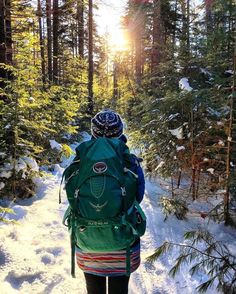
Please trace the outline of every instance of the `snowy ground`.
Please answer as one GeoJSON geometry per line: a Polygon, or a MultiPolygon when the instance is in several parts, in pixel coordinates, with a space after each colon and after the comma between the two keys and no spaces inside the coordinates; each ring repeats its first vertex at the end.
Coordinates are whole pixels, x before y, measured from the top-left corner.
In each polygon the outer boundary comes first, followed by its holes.
{"type": "MultiPolygon", "coordinates": [[[[4,294],[23,293],[21,294],[41,293],[45,294],[50,293],[58,294],[65,293],[86,293],[83,275],[79,269],[76,270],[76,280],[70,277],[70,254],[69,237],[66,228],[61,224],[63,213],[66,208],[66,197],[64,193],[62,204],[58,205],[58,193],[60,180],[63,169],[58,166],[55,172],[42,180],[38,180],[39,184],[37,195],[33,199],[22,201],[13,207],[16,213],[14,217],[18,221],[19,225],[0,225],[0,282],[1,286],[0,293],[4,294]]],[[[142,240],[142,264],[136,272],[131,276],[130,285],[130,294],[190,294],[197,293],[194,288],[205,279],[204,275],[197,275],[192,278],[188,273],[187,268],[183,268],[180,274],[173,280],[167,273],[174,261],[174,254],[163,257],[152,266],[145,261],[146,257],[153,253],[154,249],[165,240],[180,241],[184,231],[200,226],[207,226],[207,221],[198,217],[185,221],[179,221],[171,216],[165,223],[157,199],[165,194],[165,184],[160,181],[147,181],[145,199],[142,204],[148,218],[147,231],[142,240]]],[[[220,225],[214,224],[211,229],[221,237],[228,241],[232,248],[236,248],[236,239],[230,230],[220,225]]],[[[210,294],[218,293],[214,288],[206,293],[210,294]]]]}

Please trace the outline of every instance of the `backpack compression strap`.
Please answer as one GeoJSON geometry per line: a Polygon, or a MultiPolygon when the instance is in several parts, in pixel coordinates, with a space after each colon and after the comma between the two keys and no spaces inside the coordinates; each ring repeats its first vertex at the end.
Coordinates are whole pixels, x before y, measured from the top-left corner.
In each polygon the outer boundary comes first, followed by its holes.
{"type": "MultiPolygon", "coordinates": [[[[129,227],[127,223],[128,210],[127,203],[127,196],[125,187],[121,187],[122,193],[122,201],[124,216],[124,224],[126,225],[126,229],[128,232],[129,228],[129,227]]],[[[130,276],[130,244],[127,240],[126,253],[126,276],[130,276]]]]}

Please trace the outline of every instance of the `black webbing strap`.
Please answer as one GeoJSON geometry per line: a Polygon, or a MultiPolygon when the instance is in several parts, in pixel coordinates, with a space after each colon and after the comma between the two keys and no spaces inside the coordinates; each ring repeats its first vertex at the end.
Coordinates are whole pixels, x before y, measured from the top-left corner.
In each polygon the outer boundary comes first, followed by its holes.
{"type": "MultiPolygon", "coordinates": [[[[127,224],[128,209],[127,202],[127,197],[125,187],[121,187],[122,193],[122,203],[124,215],[124,219],[126,227],[126,228],[127,234],[130,228],[127,224]]],[[[130,276],[130,270],[131,266],[130,257],[130,244],[127,240],[126,253],[126,276],[130,276]]]]}
{"type": "Polygon", "coordinates": [[[76,246],[75,237],[75,218],[74,213],[72,213],[71,226],[72,224],[71,229],[71,233],[70,237],[71,245],[71,274],[74,279],[75,277],[75,244],[76,246]]]}

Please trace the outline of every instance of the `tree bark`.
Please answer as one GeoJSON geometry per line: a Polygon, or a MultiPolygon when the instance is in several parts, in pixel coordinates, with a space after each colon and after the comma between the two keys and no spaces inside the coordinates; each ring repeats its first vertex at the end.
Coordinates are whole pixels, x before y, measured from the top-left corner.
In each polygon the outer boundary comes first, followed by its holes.
{"type": "Polygon", "coordinates": [[[78,37],[79,41],[78,46],[79,55],[82,59],[84,56],[84,0],[77,0],[77,11],[78,29],[78,37]]]}
{"type": "Polygon", "coordinates": [[[142,57],[142,45],[143,31],[144,21],[143,16],[143,12],[141,8],[141,4],[135,9],[137,9],[136,16],[134,20],[134,37],[135,57],[135,68],[136,82],[139,87],[141,85],[142,73],[142,68],[143,64],[142,57]]]}
{"type": "Polygon", "coordinates": [[[227,183],[226,186],[226,192],[224,198],[224,219],[226,224],[230,224],[230,214],[229,210],[230,206],[230,201],[235,207],[236,201],[236,183],[235,185],[236,179],[236,94],[235,90],[236,84],[236,44],[235,42],[234,55],[234,72],[232,92],[230,103],[230,112],[229,125],[228,136],[227,151],[226,174],[227,183]]]}
{"type": "Polygon", "coordinates": [[[116,103],[118,96],[118,65],[117,61],[114,61],[113,66],[113,92],[112,103],[111,103],[113,108],[115,108],[116,103]]]}
{"type": "Polygon", "coordinates": [[[89,0],[89,31],[88,50],[88,114],[91,115],[93,114],[93,74],[94,70],[93,57],[93,0],[89,0]]]}
{"type": "Polygon", "coordinates": [[[52,33],[51,16],[51,0],[46,0],[46,8],[47,26],[47,46],[48,64],[48,77],[49,81],[52,81],[52,33]]]}
{"type": "Polygon", "coordinates": [[[38,7],[37,11],[38,19],[39,30],[40,48],[41,61],[42,79],[44,86],[46,81],[45,66],[45,62],[44,45],[44,41],[42,29],[42,9],[40,0],[38,0],[38,7]]]}
{"type": "Polygon", "coordinates": [[[206,18],[206,26],[207,40],[208,46],[210,45],[209,40],[209,39],[211,36],[213,29],[213,24],[212,11],[211,7],[212,9],[213,0],[205,0],[205,4],[206,18]]]}
{"type": "MultiPolygon", "coordinates": [[[[0,63],[6,64],[6,43],[5,38],[6,40],[5,31],[5,2],[4,0],[0,0],[0,63]]],[[[0,84],[0,88],[2,88],[2,90],[5,86],[5,84],[3,80],[2,79],[6,78],[6,70],[0,66],[0,79],[1,77],[0,84]]]]}
{"type": "Polygon", "coordinates": [[[5,37],[6,35],[5,43],[6,41],[6,60],[8,64],[12,64],[12,37],[11,20],[11,4],[10,0],[5,0],[5,8],[6,6],[5,13],[5,19],[6,33],[5,37]]]}
{"type": "Polygon", "coordinates": [[[58,28],[59,24],[58,9],[58,0],[53,0],[53,82],[57,84],[59,79],[58,64],[58,43],[58,28]]]}
{"type": "Polygon", "coordinates": [[[153,3],[154,7],[153,14],[153,28],[152,35],[153,39],[152,50],[152,61],[151,68],[152,74],[156,74],[158,71],[158,69],[161,59],[162,44],[163,38],[163,27],[161,13],[161,0],[154,0],[153,3]]]}
{"type": "MultiPolygon", "coordinates": [[[[11,4],[10,0],[0,0],[0,63],[12,65],[12,40],[11,21],[11,4]]],[[[6,79],[11,80],[12,78],[12,74],[10,70],[8,70],[4,69],[6,68],[0,67],[0,78],[3,78],[0,82],[0,86],[3,90],[6,85],[5,81],[3,80],[6,79]]],[[[1,96],[1,100],[5,100],[8,98],[1,96]]]]}

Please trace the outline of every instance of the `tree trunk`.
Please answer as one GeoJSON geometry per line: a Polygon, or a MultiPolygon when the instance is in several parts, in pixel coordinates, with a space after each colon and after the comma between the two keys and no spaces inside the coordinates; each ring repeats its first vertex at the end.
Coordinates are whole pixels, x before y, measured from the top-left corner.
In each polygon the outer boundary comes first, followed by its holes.
{"type": "Polygon", "coordinates": [[[189,73],[189,69],[190,49],[190,4],[189,0],[183,0],[181,1],[182,23],[182,31],[180,39],[180,43],[181,61],[184,62],[180,65],[183,67],[183,73],[184,75],[188,75],[189,73]]]}
{"type": "Polygon", "coordinates": [[[84,56],[84,0],[77,0],[77,10],[78,28],[78,36],[79,42],[78,47],[79,55],[82,59],[84,56]]]}
{"type": "Polygon", "coordinates": [[[173,32],[172,41],[173,47],[172,52],[172,56],[174,59],[174,54],[176,50],[176,36],[177,24],[177,20],[178,4],[178,0],[175,0],[174,17],[174,25],[173,32]]]}
{"type": "Polygon", "coordinates": [[[115,60],[113,64],[113,94],[112,103],[111,103],[113,108],[115,108],[116,103],[118,96],[118,64],[115,60]]]}
{"type": "Polygon", "coordinates": [[[51,0],[46,0],[46,8],[47,26],[47,45],[48,63],[48,77],[49,81],[52,81],[52,33],[51,16],[51,0]]]}
{"type": "Polygon", "coordinates": [[[142,59],[142,47],[143,29],[144,23],[143,12],[141,8],[141,5],[143,4],[139,4],[137,9],[136,16],[134,22],[134,38],[135,58],[135,70],[136,82],[139,87],[141,85],[142,73],[143,62],[142,59]]]}
{"type": "Polygon", "coordinates": [[[212,9],[213,0],[205,0],[206,19],[206,27],[207,41],[208,49],[210,49],[209,47],[211,43],[209,39],[211,38],[211,36],[213,29],[213,24],[212,11],[211,7],[212,9]]]}
{"type": "Polygon", "coordinates": [[[58,12],[58,0],[53,0],[53,82],[57,84],[58,82],[59,77],[58,66],[58,28],[59,23],[58,12]]]}
{"type": "Polygon", "coordinates": [[[163,39],[163,27],[161,13],[161,0],[154,0],[153,3],[154,7],[153,16],[153,26],[152,35],[153,39],[152,50],[152,60],[151,68],[152,74],[157,74],[159,65],[161,60],[162,43],[163,39]]]}
{"type": "Polygon", "coordinates": [[[136,82],[139,87],[141,85],[142,71],[142,45],[141,41],[140,30],[138,29],[136,33],[135,40],[135,64],[136,82]]]}
{"type": "MultiPolygon", "coordinates": [[[[4,0],[0,0],[0,63],[6,64],[7,63],[6,58],[6,43],[5,38],[6,40],[5,31],[5,17],[4,19],[5,11],[5,2],[4,0]]],[[[0,88],[2,88],[2,90],[5,86],[5,84],[3,80],[2,79],[6,78],[6,70],[0,66],[0,88]]]]}
{"type": "Polygon", "coordinates": [[[8,64],[12,64],[12,38],[11,21],[11,4],[10,0],[5,0],[5,8],[6,6],[5,13],[5,17],[6,37],[5,41],[6,43],[6,60],[8,64]]]}
{"type": "Polygon", "coordinates": [[[93,114],[93,73],[94,69],[93,60],[93,0],[89,0],[89,31],[88,50],[88,114],[91,115],[93,114]]]}
{"type": "Polygon", "coordinates": [[[42,10],[40,0],[38,0],[38,8],[37,12],[38,18],[39,30],[40,48],[41,61],[42,79],[44,86],[46,81],[45,66],[45,62],[44,45],[44,41],[42,29],[42,10]]]}
{"type": "MultiPolygon", "coordinates": [[[[12,65],[12,42],[11,23],[11,5],[10,0],[0,0],[0,63],[11,65],[12,65]]],[[[12,80],[12,74],[10,70],[6,70],[6,69],[0,66],[0,88],[4,89],[6,85],[4,79],[12,80]]],[[[4,96],[1,96],[0,100],[5,100],[8,98],[4,96]]]]}
{"type": "Polygon", "coordinates": [[[226,191],[224,199],[224,219],[226,224],[230,224],[230,214],[229,210],[230,206],[230,201],[235,207],[236,201],[236,146],[236,93],[235,89],[236,85],[236,44],[235,42],[234,57],[234,72],[232,92],[230,103],[230,108],[229,129],[228,134],[227,153],[227,157],[226,174],[227,180],[226,191]]]}

